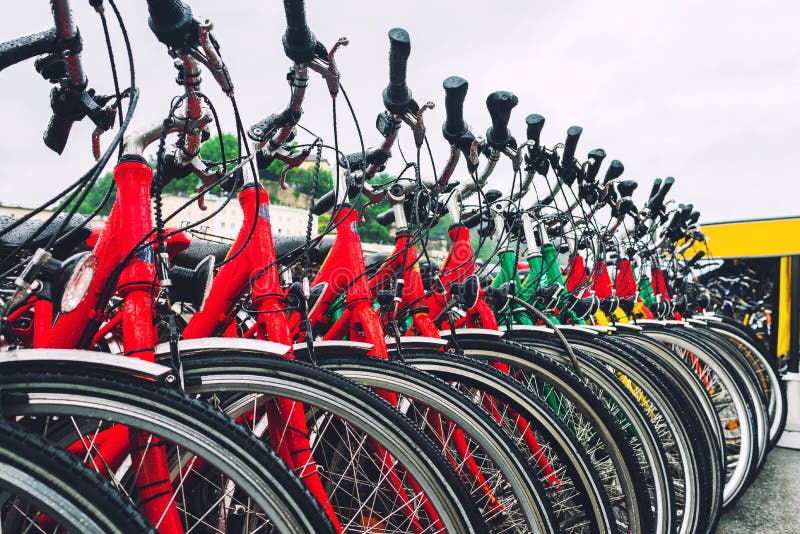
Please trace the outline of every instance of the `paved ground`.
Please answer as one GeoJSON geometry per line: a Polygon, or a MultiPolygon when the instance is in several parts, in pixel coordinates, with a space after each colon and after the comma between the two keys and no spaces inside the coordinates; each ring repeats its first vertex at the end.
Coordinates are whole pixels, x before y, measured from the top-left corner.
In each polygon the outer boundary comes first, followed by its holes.
{"type": "Polygon", "coordinates": [[[718,534],[756,534],[800,533],[800,451],[776,447],[769,455],[761,472],[734,508],[724,514],[717,530],[718,534]]]}

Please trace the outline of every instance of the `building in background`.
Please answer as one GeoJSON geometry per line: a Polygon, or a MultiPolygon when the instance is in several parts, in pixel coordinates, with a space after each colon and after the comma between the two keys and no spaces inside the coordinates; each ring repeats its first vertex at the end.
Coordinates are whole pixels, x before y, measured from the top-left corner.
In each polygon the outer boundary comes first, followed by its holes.
{"type": "MultiPolygon", "coordinates": [[[[234,239],[243,225],[243,219],[242,210],[236,195],[225,205],[226,198],[212,195],[206,195],[205,200],[206,210],[201,210],[197,202],[194,202],[179,212],[167,225],[175,227],[185,227],[194,224],[219,210],[214,216],[195,227],[199,232],[222,238],[234,239]]],[[[308,222],[308,210],[271,203],[269,211],[273,234],[278,235],[305,236],[308,222]]],[[[175,196],[162,196],[164,217],[177,211],[189,200],[185,197],[175,196]]],[[[312,217],[312,236],[318,235],[317,216],[312,217]]]]}

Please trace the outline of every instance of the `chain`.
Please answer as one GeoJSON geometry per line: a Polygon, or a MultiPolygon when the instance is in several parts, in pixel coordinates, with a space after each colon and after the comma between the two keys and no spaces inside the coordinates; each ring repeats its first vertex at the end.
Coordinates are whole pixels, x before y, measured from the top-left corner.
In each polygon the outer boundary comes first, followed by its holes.
{"type": "Polygon", "coordinates": [[[306,233],[306,240],[303,259],[304,259],[303,272],[307,277],[310,270],[310,244],[312,236],[313,222],[314,218],[313,211],[315,203],[320,171],[322,154],[322,143],[319,138],[314,142],[318,144],[315,159],[314,174],[310,194],[311,199],[308,213],[306,233]]]}

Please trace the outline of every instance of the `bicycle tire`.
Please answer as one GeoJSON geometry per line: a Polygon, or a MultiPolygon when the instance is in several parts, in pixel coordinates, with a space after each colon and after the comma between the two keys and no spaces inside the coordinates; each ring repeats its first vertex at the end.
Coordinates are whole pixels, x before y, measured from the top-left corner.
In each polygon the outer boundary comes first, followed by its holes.
{"type": "MultiPolygon", "coordinates": [[[[608,496],[622,528],[638,532],[650,532],[653,527],[653,511],[638,460],[623,430],[614,416],[608,413],[601,400],[569,369],[552,359],[516,343],[482,335],[461,335],[457,334],[457,350],[461,350],[465,356],[485,362],[500,362],[513,366],[515,370],[524,371],[531,377],[554,388],[561,396],[560,402],[570,402],[574,413],[585,418],[586,428],[595,433],[607,456],[605,460],[610,464],[601,473],[607,483],[616,485],[616,493],[608,496]],[[613,480],[609,476],[613,471],[613,480]]],[[[534,384],[527,384],[529,390],[538,395],[542,392],[529,388],[534,384]]],[[[583,446],[588,447],[590,442],[584,441],[583,446]]]]}
{"type": "MultiPolygon", "coordinates": [[[[475,423],[464,422],[465,432],[478,434],[497,427],[502,437],[495,437],[498,444],[509,443],[529,470],[534,463],[529,448],[524,454],[521,450],[523,444],[517,444],[504,434],[497,422],[480,403],[461,394],[457,387],[466,385],[472,393],[476,389],[509,406],[532,425],[537,425],[537,439],[544,435],[545,447],[555,448],[566,473],[560,483],[575,484],[577,501],[552,505],[560,532],[610,532],[612,528],[609,506],[598,477],[586,455],[557,417],[547,415],[548,407],[530,396],[518,383],[491,367],[472,360],[438,352],[414,350],[410,352],[405,350],[402,357],[413,359],[421,368],[359,357],[326,359],[319,363],[324,367],[333,370],[370,387],[401,391],[415,397],[424,395],[425,403],[446,414],[451,412],[450,402],[466,403],[465,412],[477,412],[475,423]],[[428,368],[424,360],[428,356],[447,368],[446,372],[428,368]],[[587,514],[594,514],[594,519],[587,524],[581,524],[580,510],[587,514]],[[554,429],[561,434],[557,437],[552,435],[554,429]],[[474,429],[476,424],[483,428],[474,429]]],[[[540,477],[545,484],[549,476],[537,467],[534,477],[538,486],[540,477]]],[[[554,492],[553,486],[548,485],[548,493],[554,492]]]]}
{"type": "Polygon", "coordinates": [[[0,503],[7,503],[0,525],[3,532],[21,531],[26,521],[41,526],[42,513],[59,527],[75,533],[100,534],[155,534],[155,530],[134,506],[123,498],[107,481],[73,457],[44,439],[8,421],[0,421],[0,503]],[[34,506],[29,509],[25,504],[34,506]]]}
{"type": "MultiPolygon", "coordinates": [[[[678,507],[676,501],[677,496],[674,487],[674,479],[668,472],[668,461],[658,431],[636,397],[631,392],[606,366],[592,355],[581,350],[571,343],[585,381],[606,406],[608,412],[615,417],[633,446],[648,488],[652,505],[655,532],[672,532],[677,522],[678,507]]],[[[569,365],[569,360],[563,353],[563,344],[533,336],[524,332],[514,335],[513,330],[507,335],[513,335],[514,341],[541,352],[565,365],[569,365]]]]}
{"type": "Polygon", "coordinates": [[[649,412],[654,409],[659,417],[663,419],[670,432],[662,436],[665,441],[675,441],[667,450],[667,456],[677,462],[680,458],[680,466],[673,464],[672,474],[678,469],[683,469],[683,476],[675,478],[675,486],[685,485],[683,491],[688,494],[688,505],[684,503],[679,532],[706,532],[720,511],[723,480],[722,458],[711,429],[701,409],[692,406],[691,398],[684,393],[682,385],[673,381],[670,376],[655,366],[647,364],[644,354],[647,350],[641,347],[636,348],[615,336],[600,336],[593,338],[573,334],[568,336],[571,343],[582,350],[587,351],[606,365],[630,378],[646,397],[649,412]]]}
{"type": "Polygon", "coordinates": [[[207,395],[221,392],[279,397],[299,402],[308,408],[314,407],[323,410],[322,414],[334,414],[379,442],[406,471],[410,472],[434,505],[449,532],[486,532],[486,526],[477,507],[452,468],[430,439],[418,431],[410,421],[373,392],[332,372],[294,360],[224,351],[215,354],[194,355],[184,359],[184,370],[187,392],[196,395],[207,395]]]}
{"type": "MultiPolygon", "coordinates": [[[[311,496],[301,482],[275,454],[244,429],[206,404],[191,398],[170,386],[130,376],[125,372],[81,366],[74,362],[43,371],[41,364],[11,361],[3,363],[0,381],[2,388],[2,413],[9,417],[28,417],[26,428],[39,430],[58,445],[65,446],[74,442],[76,432],[81,442],[87,429],[91,430],[101,421],[124,425],[158,437],[157,447],[163,442],[174,444],[180,455],[188,451],[199,456],[233,483],[237,491],[246,491],[248,496],[277,530],[291,532],[335,532],[318,503],[311,496]],[[57,421],[50,418],[54,415],[60,416],[57,421]]],[[[184,481],[188,476],[179,469],[173,476],[181,475],[184,481]]],[[[188,521],[191,514],[187,509],[184,520],[188,521]]]]}
{"type": "Polygon", "coordinates": [[[729,423],[721,424],[722,428],[735,436],[738,430],[739,442],[739,452],[728,454],[726,449],[726,477],[723,495],[723,511],[733,505],[742,495],[755,472],[758,461],[758,437],[754,422],[755,401],[746,394],[746,388],[736,370],[731,368],[730,364],[717,356],[701,341],[686,335],[685,329],[648,328],[643,330],[643,334],[665,344],[682,358],[690,354],[695,356],[705,366],[701,372],[717,381],[714,385],[715,396],[722,401],[722,407],[731,406],[735,411],[727,421],[735,421],[736,428],[731,428],[729,423]]]}

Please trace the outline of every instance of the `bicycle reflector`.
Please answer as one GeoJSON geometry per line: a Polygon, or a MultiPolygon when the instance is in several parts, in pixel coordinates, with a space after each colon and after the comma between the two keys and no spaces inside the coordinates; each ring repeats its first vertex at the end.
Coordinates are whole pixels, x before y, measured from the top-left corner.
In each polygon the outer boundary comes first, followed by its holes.
{"type": "Polygon", "coordinates": [[[78,306],[85,296],[89,288],[97,267],[97,257],[89,251],[83,254],[74,256],[65,261],[65,271],[70,272],[68,280],[64,287],[63,294],[61,300],[61,313],[68,313],[74,311],[78,306]]]}

